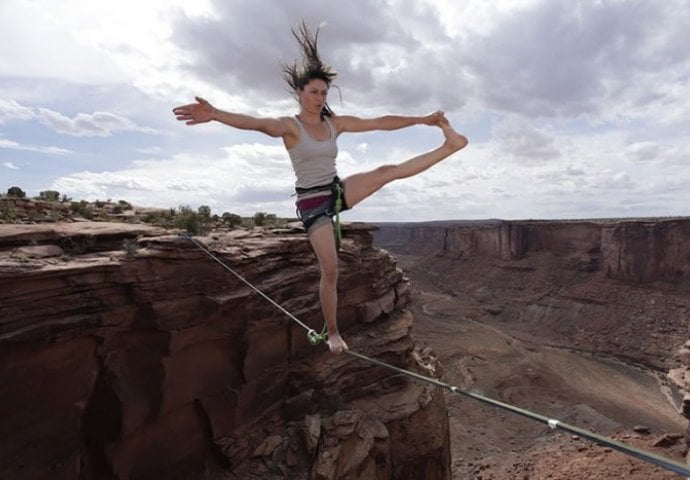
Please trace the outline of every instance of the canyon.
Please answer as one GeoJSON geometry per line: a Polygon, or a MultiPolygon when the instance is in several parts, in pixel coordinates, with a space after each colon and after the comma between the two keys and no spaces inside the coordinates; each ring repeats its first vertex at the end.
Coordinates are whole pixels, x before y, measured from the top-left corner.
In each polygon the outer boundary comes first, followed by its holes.
{"type": "MultiPolygon", "coordinates": [[[[0,427],[0,479],[364,479],[451,478],[445,397],[437,389],[346,355],[334,356],[322,345],[311,347],[305,331],[190,241],[155,226],[98,222],[55,223],[2,225],[0,229],[0,403],[4,415],[0,427]]],[[[414,319],[408,309],[410,284],[388,254],[372,247],[371,227],[348,226],[340,257],[340,327],[353,350],[426,375],[437,375],[434,355],[417,349],[409,334],[414,319]]],[[[317,299],[319,275],[314,256],[301,228],[233,230],[196,238],[216,258],[310,326],[319,330],[322,322],[317,299]]]]}
{"type": "MultiPolygon", "coordinates": [[[[688,398],[687,365],[682,359],[690,321],[690,241],[689,219],[644,219],[636,220],[544,221],[471,221],[383,224],[374,232],[375,244],[393,253],[411,281],[415,324],[411,335],[420,346],[434,349],[444,370],[444,380],[491,397],[611,437],[628,444],[683,462],[686,451],[688,398]]],[[[454,478],[510,479],[515,478],[607,479],[612,478],[680,478],[676,475],[567,435],[550,433],[549,428],[457,396],[448,396],[454,478]]]]}
{"type": "MultiPolygon", "coordinates": [[[[316,331],[322,327],[318,299],[319,270],[307,240],[299,227],[220,230],[196,239],[208,252],[174,232],[145,224],[63,221],[0,226],[0,407],[5,414],[0,426],[0,478],[25,479],[413,479],[676,479],[677,475],[621,454],[346,355],[331,355],[324,345],[310,346],[305,330],[233,275],[234,271],[316,331]]],[[[685,462],[690,394],[690,346],[686,347],[690,309],[690,219],[557,221],[466,221],[368,225],[347,223],[340,257],[339,325],[353,351],[579,426],[678,461],[685,462]]]]}

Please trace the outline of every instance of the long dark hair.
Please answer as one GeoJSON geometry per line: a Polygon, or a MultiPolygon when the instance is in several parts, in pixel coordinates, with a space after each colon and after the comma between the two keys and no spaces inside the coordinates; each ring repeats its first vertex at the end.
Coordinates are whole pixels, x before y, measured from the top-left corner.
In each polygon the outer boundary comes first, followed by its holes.
{"type": "MultiPolygon", "coordinates": [[[[293,35],[296,39],[301,47],[302,54],[301,65],[296,62],[289,64],[282,64],[282,75],[284,79],[288,84],[292,92],[296,95],[300,91],[313,79],[319,79],[324,81],[329,89],[332,81],[336,78],[337,74],[332,67],[322,62],[319,56],[317,43],[318,41],[319,27],[313,36],[306,24],[303,20],[297,28],[291,29],[293,35]]],[[[326,103],[322,108],[321,115],[331,117],[334,113],[326,103]]]]}

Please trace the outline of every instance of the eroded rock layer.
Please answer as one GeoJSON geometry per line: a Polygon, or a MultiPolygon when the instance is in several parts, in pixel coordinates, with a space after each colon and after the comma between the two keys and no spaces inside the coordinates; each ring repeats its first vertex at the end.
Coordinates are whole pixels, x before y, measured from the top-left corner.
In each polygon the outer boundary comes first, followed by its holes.
{"type": "MultiPolygon", "coordinates": [[[[0,409],[0,479],[149,478],[199,479],[450,479],[447,418],[443,396],[438,390],[346,355],[332,356],[323,346],[311,347],[303,329],[189,241],[150,227],[94,223],[0,226],[0,409]]],[[[419,353],[409,335],[413,319],[405,307],[409,300],[409,283],[388,254],[372,247],[371,234],[364,228],[350,230],[340,255],[339,306],[341,331],[352,349],[425,374],[438,375],[433,355],[419,353]]],[[[311,327],[320,328],[322,320],[317,301],[319,273],[305,235],[287,230],[219,233],[200,239],[216,257],[311,327]]]]}
{"type": "Polygon", "coordinates": [[[582,268],[589,271],[602,270],[609,278],[640,283],[686,277],[690,275],[690,219],[686,218],[670,219],[573,221],[472,221],[384,224],[376,234],[378,243],[405,249],[414,249],[416,255],[427,253],[441,253],[458,258],[482,255],[505,259],[519,259],[533,252],[547,252],[559,256],[568,256],[580,263],[582,268]]]}

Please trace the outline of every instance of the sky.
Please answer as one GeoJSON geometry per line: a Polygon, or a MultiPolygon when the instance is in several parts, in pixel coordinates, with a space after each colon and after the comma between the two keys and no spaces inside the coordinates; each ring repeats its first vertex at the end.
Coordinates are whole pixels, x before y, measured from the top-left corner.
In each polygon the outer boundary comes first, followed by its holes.
{"type": "MultiPolygon", "coordinates": [[[[289,30],[303,20],[319,32],[321,58],[339,73],[328,99],[335,113],[368,117],[390,114],[419,116],[443,109],[454,128],[469,138],[470,146],[415,177],[393,182],[342,216],[344,221],[418,221],[464,219],[560,219],[679,216],[690,214],[690,0],[384,0],[333,2],[305,0],[1,0],[0,5],[0,192],[17,185],[33,197],[43,190],[55,190],[74,199],[126,201],[148,207],[210,206],[213,213],[233,212],[244,216],[265,212],[294,217],[294,174],[281,140],[215,123],[190,126],[176,120],[171,109],[201,96],[222,110],[266,117],[295,115],[299,108],[280,76],[281,63],[299,60],[299,50],[289,30]]],[[[441,145],[443,139],[439,128],[419,125],[400,130],[341,134],[337,166],[341,177],[402,161],[441,145]]]]}

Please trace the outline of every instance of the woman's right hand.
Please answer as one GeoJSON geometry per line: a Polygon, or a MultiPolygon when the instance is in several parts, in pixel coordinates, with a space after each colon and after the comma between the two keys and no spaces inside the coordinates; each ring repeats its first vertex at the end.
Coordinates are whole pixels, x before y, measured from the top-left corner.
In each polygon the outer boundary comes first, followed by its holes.
{"type": "Polygon", "coordinates": [[[219,111],[206,100],[200,97],[195,97],[196,103],[180,106],[173,109],[173,113],[176,115],[176,119],[180,121],[185,121],[187,125],[193,125],[208,122],[215,119],[218,112],[219,111]]]}

